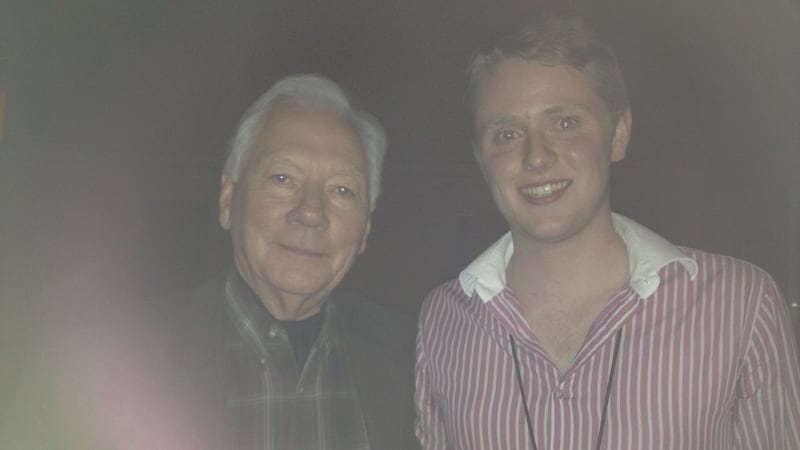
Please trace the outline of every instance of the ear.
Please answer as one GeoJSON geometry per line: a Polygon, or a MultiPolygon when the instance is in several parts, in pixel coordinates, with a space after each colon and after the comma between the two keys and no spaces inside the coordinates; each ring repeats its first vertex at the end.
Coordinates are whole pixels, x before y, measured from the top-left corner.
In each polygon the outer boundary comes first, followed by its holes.
{"type": "Polygon", "coordinates": [[[626,108],[625,112],[619,117],[612,140],[611,162],[616,162],[622,160],[626,155],[627,148],[630,138],[632,117],[630,108],[626,108]]]}
{"type": "Polygon", "coordinates": [[[371,216],[368,216],[366,225],[365,226],[365,230],[363,234],[359,250],[359,255],[363,253],[366,249],[366,247],[367,239],[370,233],[371,229],[371,216]]]}
{"type": "Polygon", "coordinates": [[[223,229],[230,230],[230,206],[235,185],[235,183],[227,177],[224,174],[221,179],[221,188],[219,198],[219,222],[223,229]]]}

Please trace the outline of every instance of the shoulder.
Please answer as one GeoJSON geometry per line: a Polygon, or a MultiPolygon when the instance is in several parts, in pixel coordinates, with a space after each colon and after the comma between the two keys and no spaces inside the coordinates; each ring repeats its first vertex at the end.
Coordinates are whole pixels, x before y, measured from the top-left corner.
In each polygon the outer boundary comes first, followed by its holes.
{"type": "Polygon", "coordinates": [[[334,295],[334,300],[336,303],[336,307],[345,321],[363,324],[364,328],[368,328],[374,331],[389,329],[402,333],[413,332],[414,325],[414,321],[412,316],[408,314],[380,304],[355,293],[348,291],[337,291],[334,295]]]}
{"type": "Polygon", "coordinates": [[[207,326],[209,322],[216,321],[224,317],[225,282],[226,274],[218,274],[190,288],[150,297],[145,300],[145,308],[154,322],[171,329],[178,327],[185,332],[195,328],[194,324],[207,326]]]}
{"type": "Polygon", "coordinates": [[[774,281],[771,275],[758,266],[747,261],[731,256],[709,252],[687,247],[679,247],[679,249],[696,262],[698,269],[696,283],[717,283],[727,286],[743,288],[759,291],[775,285],[774,281]]]}
{"type": "Polygon", "coordinates": [[[215,362],[223,353],[225,336],[229,323],[225,307],[225,275],[219,275],[208,279],[193,287],[179,291],[147,298],[140,316],[138,339],[150,343],[148,347],[153,348],[152,355],[161,359],[160,365],[176,368],[189,367],[215,362]]]}
{"type": "Polygon", "coordinates": [[[452,314],[456,311],[465,311],[470,310],[479,305],[481,301],[475,301],[475,295],[468,295],[464,291],[458,278],[455,278],[441,284],[430,291],[423,302],[420,314],[420,318],[421,322],[432,320],[438,320],[439,316],[452,314]]]}
{"type": "Polygon", "coordinates": [[[458,279],[452,279],[434,288],[427,296],[420,311],[418,327],[418,345],[424,347],[436,346],[445,342],[453,342],[454,336],[469,337],[480,328],[498,326],[491,317],[491,313],[486,303],[475,293],[468,295],[463,289],[458,279]]]}
{"type": "Polygon", "coordinates": [[[697,275],[688,286],[693,292],[693,297],[709,305],[716,305],[723,311],[736,315],[746,328],[756,316],[771,315],[782,315],[787,306],[778,286],[771,275],[756,265],[738,258],[685,247],[679,249],[695,260],[697,267],[697,275]]]}
{"type": "Polygon", "coordinates": [[[431,301],[435,298],[453,299],[458,298],[466,298],[467,296],[463,289],[458,277],[446,281],[433,288],[426,297],[426,301],[431,301]]]}
{"type": "Polygon", "coordinates": [[[358,341],[388,347],[398,347],[402,349],[413,344],[416,328],[414,317],[410,315],[379,304],[353,292],[345,291],[337,291],[334,295],[333,299],[336,309],[336,321],[345,335],[356,338],[358,341]]]}
{"type": "Polygon", "coordinates": [[[213,276],[192,287],[173,292],[158,294],[147,299],[147,303],[155,310],[166,313],[173,312],[185,312],[193,310],[197,310],[206,307],[210,304],[222,303],[225,293],[226,274],[222,273],[213,276]]]}

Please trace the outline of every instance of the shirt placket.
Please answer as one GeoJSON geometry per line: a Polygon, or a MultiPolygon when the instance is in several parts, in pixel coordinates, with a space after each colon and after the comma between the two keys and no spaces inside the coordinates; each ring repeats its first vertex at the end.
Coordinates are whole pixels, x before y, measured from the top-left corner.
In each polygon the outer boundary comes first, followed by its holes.
{"type": "MultiPolygon", "coordinates": [[[[552,411],[536,408],[546,402],[549,408],[550,399],[559,387],[560,372],[547,354],[530,328],[518,302],[509,289],[505,288],[487,304],[497,326],[492,327],[492,334],[507,354],[510,377],[507,381],[524,401],[530,413],[531,424],[538,448],[550,448],[542,444],[546,435],[545,425],[551,422],[548,418],[552,411]],[[512,338],[515,344],[518,362],[514,361],[511,344],[512,338]],[[520,389],[516,376],[518,370],[522,380],[522,389],[520,389]],[[548,400],[542,400],[546,396],[548,400]]],[[[524,440],[530,439],[525,422],[526,418],[521,417],[520,429],[526,436],[524,440]]]]}
{"type": "Polygon", "coordinates": [[[621,329],[627,320],[640,305],[638,295],[630,288],[626,287],[617,292],[610,300],[608,304],[600,313],[588,332],[584,342],[570,367],[559,379],[557,384],[547,399],[547,409],[550,420],[547,437],[552,440],[547,448],[566,449],[588,445],[593,449],[603,421],[595,417],[596,413],[587,409],[599,409],[602,418],[606,390],[613,379],[611,372],[613,364],[615,341],[621,329]],[[559,427],[564,424],[569,424],[574,427],[581,422],[581,416],[585,419],[592,416],[593,427],[583,427],[582,431],[589,433],[582,435],[581,442],[571,442],[575,437],[574,433],[560,433],[559,427]],[[585,380],[589,379],[589,373],[595,364],[600,364],[606,368],[591,386],[587,386],[585,380]],[[601,362],[595,359],[601,357],[600,351],[604,351],[601,362]]]}
{"type": "Polygon", "coordinates": [[[577,423],[575,417],[580,399],[576,399],[576,393],[580,391],[581,372],[587,370],[587,362],[605,345],[613,346],[613,338],[627,318],[636,310],[639,298],[631,289],[626,287],[617,292],[600,314],[590,329],[570,368],[563,375],[554,364],[541,345],[525,319],[521,307],[507,288],[489,302],[489,307],[493,315],[507,334],[506,339],[514,338],[517,343],[520,374],[522,381],[538,448],[551,448],[556,449],[567,448],[570,444],[561,440],[560,427],[567,423],[577,423]]]}

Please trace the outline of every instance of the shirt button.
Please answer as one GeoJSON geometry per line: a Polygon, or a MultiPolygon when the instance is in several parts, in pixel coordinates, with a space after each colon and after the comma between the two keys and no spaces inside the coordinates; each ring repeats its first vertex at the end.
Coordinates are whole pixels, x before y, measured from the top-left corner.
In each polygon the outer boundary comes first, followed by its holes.
{"type": "Polygon", "coordinates": [[[275,338],[277,337],[279,333],[277,332],[279,331],[274,328],[273,328],[271,329],[270,330],[268,334],[270,336],[268,337],[275,338]]]}
{"type": "Polygon", "coordinates": [[[562,389],[558,388],[554,390],[553,394],[554,398],[558,399],[562,399],[564,396],[564,392],[562,389]]]}

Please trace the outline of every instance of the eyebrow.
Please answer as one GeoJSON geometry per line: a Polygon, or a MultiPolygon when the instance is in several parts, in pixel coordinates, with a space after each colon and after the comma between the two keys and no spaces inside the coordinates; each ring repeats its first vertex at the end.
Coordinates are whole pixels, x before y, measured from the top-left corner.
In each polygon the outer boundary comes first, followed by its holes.
{"type": "Polygon", "coordinates": [[[356,169],[344,169],[333,173],[335,174],[332,175],[337,176],[356,177],[366,179],[366,172],[356,169]]]}
{"type": "Polygon", "coordinates": [[[557,115],[565,112],[569,112],[574,110],[578,110],[584,112],[590,112],[591,108],[587,105],[580,103],[573,103],[575,104],[555,105],[544,109],[543,113],[547,115],[557,115]]]}
{"type": "Polygon", "coordinates": [[[521,125],[522,121],[518,116],[510,115],[505,115],[497,118],[485,124],[481,124],[478,128],[479,133],[482,133],[489,129],[504,125],[509,125],[516,126],[521,125]]]}
{"type": "Polygon", "coordinates": [[[285,164],[290,166],[297,167],[297,164],[290,159],[280,155],[273,154],[265,155],[259,162],[258,166],[263,167],[267,165],[280,164],[285,164]]]}
{"type": "MultiPolygon", "coordinates": [[[[591,108],[587,105],[580,103],[572,103],[568,104],[556,104],[545,108],[535,114],[540,114],[549,116],[561,114],[568,112],[577,110],[583,112],[590,112],[591,108]]],[[[478,128],[480,132],[484,131],[491,128],[504,125],[519,125],[525,121],[519,115],[504,115],[479,126],[478,128]]]]}

